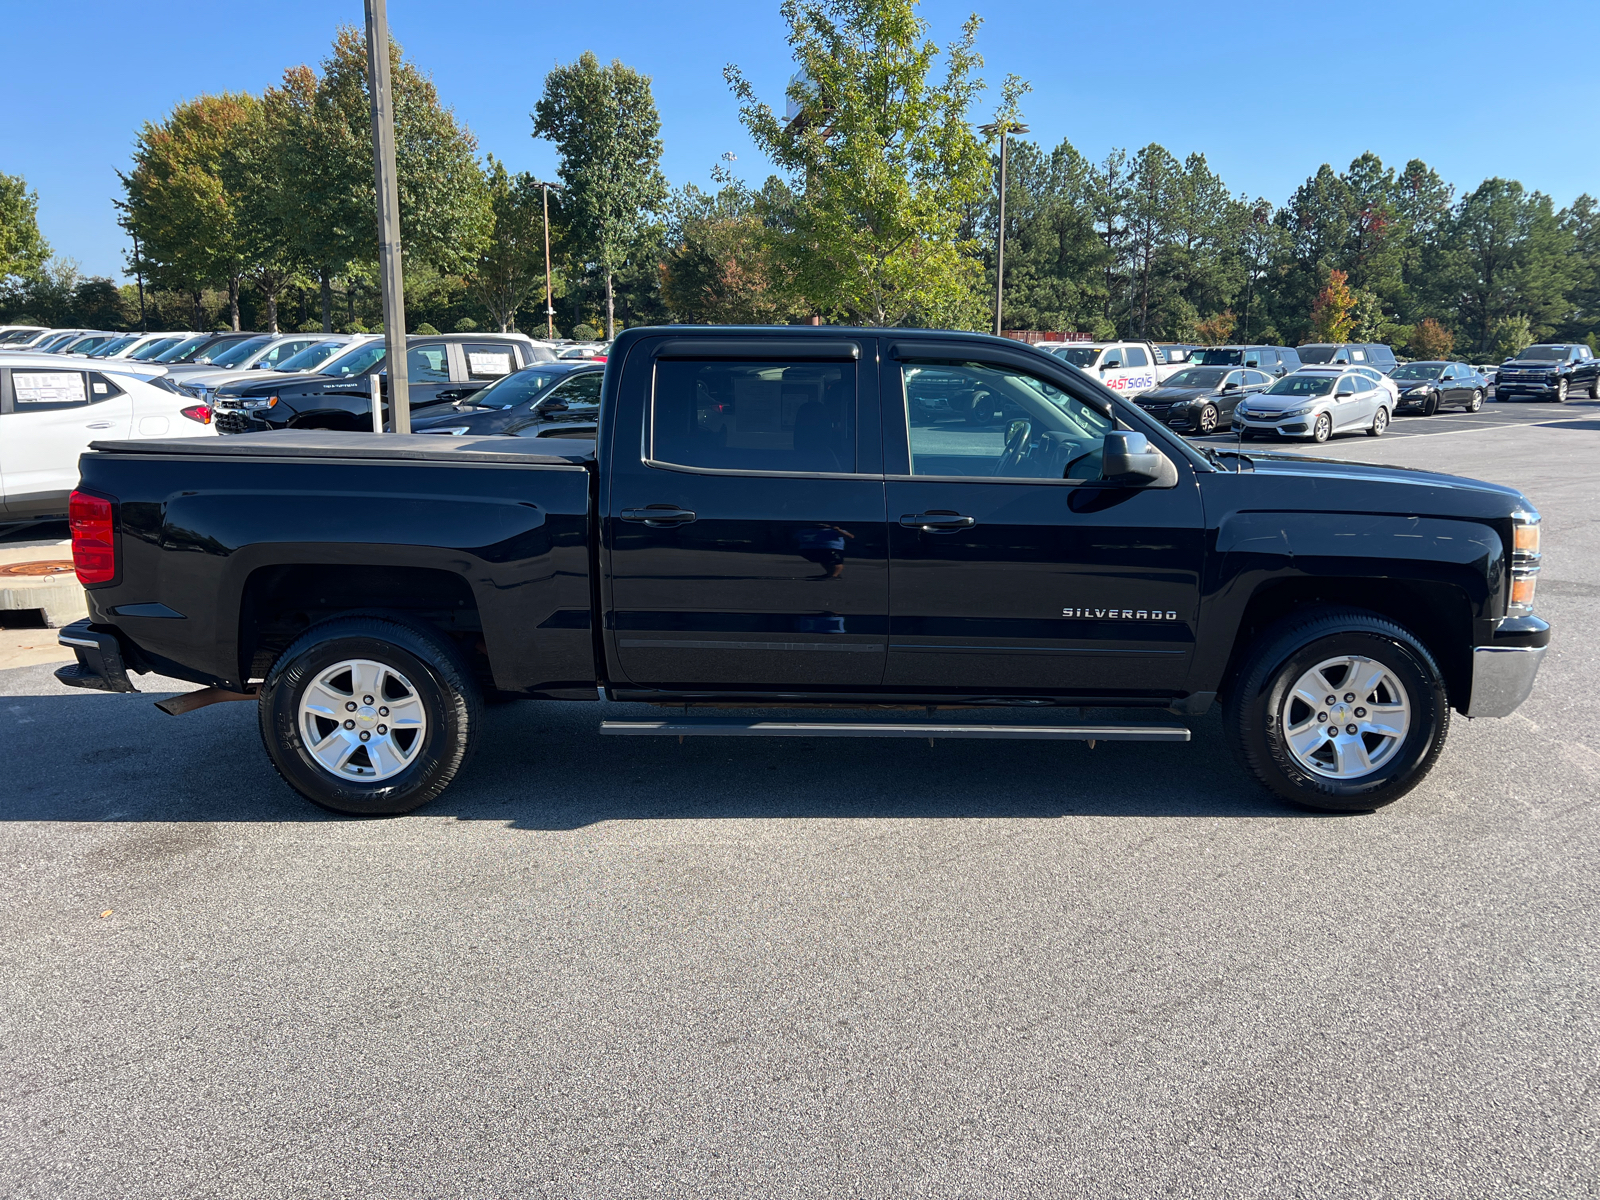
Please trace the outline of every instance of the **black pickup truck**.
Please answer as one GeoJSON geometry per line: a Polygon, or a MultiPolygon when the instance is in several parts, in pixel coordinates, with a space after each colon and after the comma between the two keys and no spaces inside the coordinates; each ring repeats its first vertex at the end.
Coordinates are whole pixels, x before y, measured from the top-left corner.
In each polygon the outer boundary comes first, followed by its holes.
{"type": "Polygon", "coordinates": [[[1188,724],[1221,697],[1226,734],[1244,767],[1284,799],[1321,809],[1370,810],[1413,788],[1442,752],[1452,708],[1471,717],[1507,716],[1528,695],[1551,632],[1533,610],[1540,516],[1517,490],[1449,476],[1288,456],[1197,449],[1083,372],[1040,350],[983,335],[878,328],[635,328],[618,337],[605,370],[597,435],[592,442],[293,431],[208,439],[103,443],[84,456],[72,505],[73,549],[92,615],[61,634],[78,659],[57,673],[65,684],[134,691],[128,674],[153,671],[210,686],[161,703],[174,713],[224,699],[257,699],[264,745],[285,780],[314,802],[347,814],[403,813],[439,794],[468,758],[485,699],[624,700],[669,706],[660,719],[603,721],[602,733],[623,735],[971,737],[1189,741],[1188,724]],[[786,720],[749,716],[761,708],[791,710],[786,720]],[[998,417],[975,427],[974,406],[998,417]]]}
{"type": "Polygon", "coordinates": [[[1549,400],[1564,404],[1570,396],[1585,395],[1600,400],[1600,359],[1596,359],[1586,344],[1543,343],[1529,346],[1514,357],[1505,361],[1496,373],[1495,385],[1497,401],[1529,399],[1549,400]]]}

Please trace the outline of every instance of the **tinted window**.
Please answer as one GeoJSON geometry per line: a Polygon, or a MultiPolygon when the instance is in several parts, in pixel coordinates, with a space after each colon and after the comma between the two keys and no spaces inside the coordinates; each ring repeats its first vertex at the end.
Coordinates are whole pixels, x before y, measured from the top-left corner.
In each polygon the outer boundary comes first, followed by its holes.
{"type": "Polygon", "coordinates": [[[1440,369],[1438,363],[1426,362],[1399,365],[1391,375],[1396,381],[1412,380],[1430,380],[1438,377],[1440,369]]]}
{"type": "Polygon", "coordinates": [[[1245,371],[1245,381],[1248,386],[1256,386],[1270,382],[1273,377],[1268,374],[1258,370],[1245,371]]]}
{"type": "Polygon", "coordinates": [[[1298,356],[1301,362],[1308,365],[1330,363],[1334,360],[1338,347],[1330,345],[1308,345],[1299,347],[1298,356]]]}
{"type": "Polygon", "coordinates": [[[1265,393],[1272,396],[1313,397],[1329,394],[1333,389],[1333,378],[1323,375],[1290,375],[1279,380],[1265,393]]]}
{"type": "Polygon", "coordinates": [[[1239,349],[1204,349],[1196,351],[1192,354],[1189,361],[1194,364],[1211,365],[1240,365],[1242,355],[1239,349]]]}
{"type": "Polygon", "coordinates": [[[280,358],[276,363],[274,369],[286,372],[311,371],[341,352],[349,348],[348,342],[329,340],[312,343],[287,357],[280,358]]]}
{"type": "Polygon", "coordinates": [[[1099,478],[1103,437],[1113,427],[1110,420],[1052,385],[1012,369],[977,364],[907,363],[902,368],[913,475],[1038,479],[1099,478]]]}
{"type": "Polygon", "coordinates": [[[1223,368],[1211,368],[1191,367],[1176,373],[1165,382],[1166,386],[1180,387],[1215,388],[1221,383],[1226,374],[1223,368]]]}
{"type": "Polygon", "coordinates": [[[549,391],[546,400],[564,403],[569,411],[598,409],[599,404],[603,374],[595,371],[585,371],[569,377],[549,391]]]}
{"type": "Polygon", "coordinates": [[[715,469],[816,472],[853,472],[856,371],[855,363],[705,362],[669,360],[657,362],[652,410],[652,458],[660,462],[715,469]]]}
{"type": "Polygon", "coordinates": [[[1513,357],[1523,361],[1546,362],[1560,362],[1565,354],[1564,348],[1557,346],[1535,345],[1527,348],[1513,357]]]}
{"type": "Polygon", "coordinates": [[[410,382],[448,382],[450,378],[446,344],[432,344],[413,347],[407,351],[406,360],[407,373],[410,382]]]}
{"type": "Polygon", "coordinates": [[[1291,371],[1296,370],[1302,365],[1302,361],[1298,353],[1294,350],[1286,348],[1279,348],[1277,352],[1281,365],[1291,371]]]}
{"type": "Polygon", "coordinates": [[[385,343],[380,340],[364,344],[336,359],[326,367],[320,373],[340,377],[362,375],[382,370],[385,357],[385,343]]]}
{"type": "Polygon", "coordinates": [[[568,376],[568,371],[535,369],[522,371],[506,376],[476,392],[465,402],[475,407],[508,410],[535,398],[568,376]]]}
{"type": "Polygon", "coordinates": [[[1099,353],[1096,349],[1080,346],[1067,346],[1052,349],[1050,352],[1063,359],[1072,365],[1082,368],[1087,368],[1093,365],[1099,353]]]}
{"type": "Polygon", "coordinates": [[[1128,347],[1125,352],[1124,367],[1144,367],[1150,364],[1145,350],[1140,347],[1128,347]]]}
{"type": "Polygon", "coordinates": [[[312,344],[313,339],[293,339],[274,346],[260,357],[255,365],[260,368],[273,368],[287,361],[312,344]]]}
{"type": "Polygon", "coordinates": [[[462,347],[467,363],[469,379],[497,379],[516,371],[518,366],[514,349],[510,344],[467,344],[462,347]]]}
{"type": "Polygon", "coordinates": [[[1230,385],[1239,386],[1243,386],[1245,373],[1241,371],[1233,371],[1228,373],[1223,384],[1224,388],[1230,385]]]}
{"type": "Polygon", "coordinates": [[[237,367],[271,342],[270,337],[264,336],[230,343],[222,343],[210,353],[201,355],[202,360],[209,358],[210,365],[229,368],[237,367]]]}

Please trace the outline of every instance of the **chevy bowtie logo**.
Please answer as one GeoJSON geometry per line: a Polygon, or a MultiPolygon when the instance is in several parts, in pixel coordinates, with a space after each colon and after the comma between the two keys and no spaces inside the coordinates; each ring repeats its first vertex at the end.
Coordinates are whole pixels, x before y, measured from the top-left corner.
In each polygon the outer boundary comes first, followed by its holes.
{"type": "Polygon", "coordinates": [[[1178,620],[1177,612],[1169,610],[1136,610],[1109,608],[1062,608],[1063,617],[1087,619],[1144,620],[1178,620]]]}

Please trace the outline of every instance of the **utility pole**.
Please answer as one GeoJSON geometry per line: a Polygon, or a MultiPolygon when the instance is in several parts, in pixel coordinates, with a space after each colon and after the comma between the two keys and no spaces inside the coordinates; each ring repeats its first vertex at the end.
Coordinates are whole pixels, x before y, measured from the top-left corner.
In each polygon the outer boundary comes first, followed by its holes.
{"type": "Polygon", "coordinates": [[[1002,333],[1002,323],[1004,255],[1006,220],[1005,213],[1007,182],[1007,162],[1008,136],[1013,133],[1024,134],[1029,133],[1029,127],[1012,121],[1003,122],[997,121],[980,127],[981,131],[991,136],[998,134],[1000,141],[999,197],[997,233],[996,293],[994,320],[994,334],[999,337],[1002,333]]]}
{"type": "Polygon", "coordinates": [[[543,225],[546,274],[546,294],[547,340],[554,340],[553,325],[552,276],[548,197],[550,189],[561,190],[561,186],[538,180],[543,196],[543,225]]]}
{"type": "Polygon", "coordinates": [[[386,0],[365,0],[369,92],[373,135],[380,279],[392,432],[411,433],[397,176],[386,0]]]}
{"type": "Polygon", "coordinates": [[[140,327],[141,333],[147,332],[146,303],[142,280],[142,258],[137,233],[130,228],[129,232],[134,243],[136,275],[140,308],[140,327]]]}

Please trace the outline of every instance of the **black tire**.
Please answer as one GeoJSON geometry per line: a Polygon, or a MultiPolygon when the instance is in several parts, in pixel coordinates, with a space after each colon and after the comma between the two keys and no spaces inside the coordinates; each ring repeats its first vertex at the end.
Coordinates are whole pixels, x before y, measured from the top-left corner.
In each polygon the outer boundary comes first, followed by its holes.
{"type": "Polygon", "coordinates": [[[1568,381],[1561,378],[1558,382],[1554,399],[1556,403],[1563,404],[1567,401],[1568,395],[1568,381]]]}
{"type": "Polygon", "coordinates": [[[1589,398],[1600,400],[1600,373],[1596,373],[1598,374],[1590,381],[1589,398]]]}
{"type": "Polygon", "coordinates": [[[1433,416],[1437,413],[1439,404],[1438,398],[1436,394],[1427,397],[1424,402],[1422,415],[1429,417],[1433,416]]]}
{"type": "Polygon", "coordinates": [[[292,788],[317,805],[346,815],[395,815],[410,812],[438,796],[468,761],[481,720],[482,701],[477,684],[456,650],[440,635],[387,617],[356,615],[335,618],[306,630],[276,659],[262,686],[259,699],[259,722],[263,742],[279,774],[292,788]],[[347,659],[372,660],[401,673],[412,686],[428,720],[420,749],[409,764],[389,778],[367,782],[336,776],[311,757],[298,722],[301,697],[322,670],[347,659]]]}
{"type": "Polygon", "coordinates": [[[1207,403],[1202,409],[1196,420],[1196,432],[1202,435],[1208,435],[1215,432],[1219,416],[1218,411],[1215,405],[1207,403]]]}
{"type": "Polygon", "coordinates": [[[1317,443],[1326,443],[1332,437],[1332,424],[1331,415],[1327,413],[1319,413],[1313,422],[1312,440],[1317,443]]]}
{"type": "Polygon", "coordinates": [[[1264,786],[1288,802],[1319,811],[1366,812],[1393,802],[1417,786],[1432,768],[1444,747],[1449,725],[1448,700],[1441,674],[1429,651],[1408,631],[1383,616],[1358,609],[1320,608],[1285,620],[1264,632],[1229,685],[1223,712],[1225,735],[1238,761],[1264,786]],[[1412,707],[1412,722],[1398,748],[1373,773],[1346,781],[1321,775],[1302,767],[1286,745],[1281,718],[1289,691],[1302,675],[1323,660],[1343,654],[1361,655],[1379,662],[1405,687],[1412,707]]]}
{"type": "Polygon", "coordinates": [[[1372,425],[1368,432],[1371,437],[1380,437],[1388,427],[1389,421],[1388,411],[1384,406],[1380,405],[1375,413],[1372,425]]]}
{"type": "Polygon", "coordinates": [[[1472,393],[1471,397],[1466,407],[1466,411],[1470,413],[1476,413],[1481,410],[1484,402],[1484,395],[1482,389],[1475,389],[1472,393]]]}

